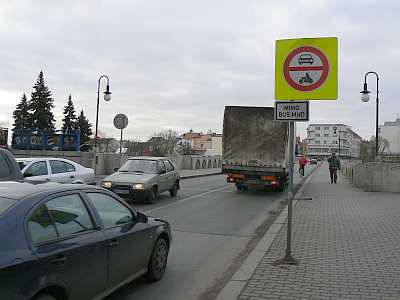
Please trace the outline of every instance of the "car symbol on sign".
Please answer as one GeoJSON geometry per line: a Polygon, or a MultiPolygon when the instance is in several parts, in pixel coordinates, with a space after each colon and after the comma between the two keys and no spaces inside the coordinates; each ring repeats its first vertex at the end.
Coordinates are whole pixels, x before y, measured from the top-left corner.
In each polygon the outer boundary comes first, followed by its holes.
{"type": "Polygon", "coordinates": [[[305,53],[307,54],[301,54],[299,58],[298,57],[298,62],[300,65],[306,63],[310,64],[311,65],[313,64],[314,60],[311,54],[305,53]]]}

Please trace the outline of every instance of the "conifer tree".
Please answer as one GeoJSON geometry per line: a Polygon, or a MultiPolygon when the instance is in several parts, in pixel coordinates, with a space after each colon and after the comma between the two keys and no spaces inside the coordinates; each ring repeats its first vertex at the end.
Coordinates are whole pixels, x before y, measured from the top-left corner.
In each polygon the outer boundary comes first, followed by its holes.
{"type": "Polygon", "coordinates": [[[46,130],[55,131],[55,123],[54,116],[51,110],[54,108],[54,101],[51,92],[45,83],[43,72],[44,71],[40,71],[36,84],[33,87],[33,91],[31,95],[31,99],[29,102],[29,107],[32,113],[32,128],[39,130],[46,130]]]}
{"type": "Polygon", "coordinates": [[[16,129],[21,130],[25,130],[31,128],[32,128],[31,115],[29,111],[29,105],[25,93],[24,93],[19,104],[17,105],[15,110],[13,113],[14,122],[13,127],[14,125],[14,130],[16,129]]]}
{"type": "Polygon", "coordinates": [[[81,145],[82,145],[91,139],[90,138],[90,137],[93,133],[92,129],[92,125],[89,121],[84,114],[84,113],[83,109],[80,113],[80,114],[77,121],[77,128],[80,129],[80,141],[81,145]]]}
{"type": "Polygon", "coordinates": [[[64,108],[63,115],[64,115],[63,122],[62,130],[65,134],[66,133],[70,134],[75,132],[77,128],[77,118],[75,113],[75,109],[73,104],[71,94],[70,94],[68,98],[68,100],[67,104],[64,108]]]}

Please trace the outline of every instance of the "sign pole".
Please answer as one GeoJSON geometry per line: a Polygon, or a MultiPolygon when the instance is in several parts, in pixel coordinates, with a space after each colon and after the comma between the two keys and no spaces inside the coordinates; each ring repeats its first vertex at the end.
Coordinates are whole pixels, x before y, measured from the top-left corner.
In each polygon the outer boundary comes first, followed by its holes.
{"type": "Polygon", "coordinates": [[[123,133],[123,129],[121,129],[120,140],[120,158],[119,165],[121,168],[122,158],[122,143],[123,133]]]}
{"type": "Polygon", "coordinates": [[[285,263],[290,264],[299,264],[292,256],[291,250],[292,236],[292,202],[294,195],[293,183],[294,165],[294,138],[295,132],[294,128],[295,122],[290,120],[289,125],[289,173],[288,196],[288,219],[287,226],[287,242],[286,255],[284,259],[285,263]]]}

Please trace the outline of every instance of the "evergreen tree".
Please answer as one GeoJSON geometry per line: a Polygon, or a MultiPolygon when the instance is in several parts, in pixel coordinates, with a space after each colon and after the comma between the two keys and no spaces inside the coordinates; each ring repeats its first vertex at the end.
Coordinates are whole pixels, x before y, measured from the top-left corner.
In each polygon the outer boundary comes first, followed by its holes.
{"type": "Polygon", "coordinates": [[[82,145],[88,141],[90,140],[90,136],[93,134],[92,127],[92,126],[89,121],[84,114],[84,111],[82,110],[77,120],[77,128],[80,129],[80,141],[81,145],[82,145]]]}
{"type": "Polygon", "coordinates": [[[75,113],[75,109],[73,104],[71,95],[69,95],[67,104],[64,108],[63,115],[64,115],[63,122],[62,131],[69,134],[74,132],[77,128],[77,118],[75,113]]]}
{"type": "Polygon", "coordinates": [[[55,124],[54,116],[51,110],[54,108],[54,101],[51,96],[51,92],[45,84],[43,73],[43,70],[39,74],[36,84],[33,87],[34,90],[31,95],[31,99],[29,103],[29,107],[32,113],[32,125],[33,129],[43,130],[44,129],[54,131],[55,127],[54,122],[55,124]]]}
{"type": "Polygon", "coordinates": [[[28,101],[25,94],[22,95],[21,102],[16,106],[16,110],[13,113],[14,122],[13,127],[14,125],[14,130],[17,129],[22,130],[30,128],[32,128],[31,115],[29,111],[29,106],[28,101]]]}

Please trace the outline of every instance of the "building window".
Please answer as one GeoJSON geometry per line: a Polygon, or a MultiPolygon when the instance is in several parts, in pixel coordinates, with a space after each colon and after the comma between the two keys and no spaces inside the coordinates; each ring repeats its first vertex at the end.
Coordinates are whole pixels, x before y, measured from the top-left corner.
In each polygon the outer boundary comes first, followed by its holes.
{"type": "Polygon", "coordinates": [[[317,132],[316,137],[320,137],[320,134],[318,133],[317,132]]]}
{"type": "Polygon", "coordinates": [[[325,139],[324,144],[327,144],[327,141],[325,139]]]}
{"type": "Polygon", "coordinates": [[[324,127],[324,130],[329,130],[329,127],[324,127]]]}
{"type": "Polygon", "coordinates": [[[315,127],[316,130],[320,130],[320,127],[315,127]]]}
{"type": "Polygon", "coordinates": [[[329,137],[329,134],[324,134],[324,137],[329,137]]]}

